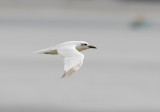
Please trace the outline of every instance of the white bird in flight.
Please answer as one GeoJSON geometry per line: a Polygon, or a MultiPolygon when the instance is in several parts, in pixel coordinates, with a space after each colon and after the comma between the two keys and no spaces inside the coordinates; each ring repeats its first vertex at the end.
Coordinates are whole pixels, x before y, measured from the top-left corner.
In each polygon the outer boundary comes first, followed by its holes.
{"type": "Polygon", "coordinates": [[[64,71],[65,71],[62,77],[62,78],[64,77],[68,77],[72,76],[79,70],[83,63],[84,55],[81,53],[79,52],[90,48],[92,48],[96,49],[96,47],[91,45],[84,41],[68,41],[70,42],[65,42],[61,44],[59,44],[54,47],[52,47],[45,49],[35,52],[36,53],[46,54],[57,55],[57,54],[63,56],[64,58],[64,71]]]}

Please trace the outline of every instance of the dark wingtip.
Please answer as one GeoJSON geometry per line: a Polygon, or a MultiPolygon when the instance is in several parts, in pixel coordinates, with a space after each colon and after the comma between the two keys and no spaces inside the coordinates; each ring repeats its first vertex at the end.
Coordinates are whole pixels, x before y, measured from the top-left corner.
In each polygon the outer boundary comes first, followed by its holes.
{"type": "Polygon", "coordinates": [[[61,78],[65,78],[66,72],[61,76],[61,78]]]}

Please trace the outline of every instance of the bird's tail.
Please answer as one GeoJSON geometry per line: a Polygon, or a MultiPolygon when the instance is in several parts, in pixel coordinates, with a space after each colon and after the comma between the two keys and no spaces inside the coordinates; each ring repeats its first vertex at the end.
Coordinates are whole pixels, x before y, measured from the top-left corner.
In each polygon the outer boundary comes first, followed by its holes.
{"type": "Polygon", "coordinates": [[[50,54],[55,55],[53,54],[58,54],[57,49],[53,48],[46,48],[48,49],[43,49],[35,52],[33,53],[46,54],[50,54]]]}
{"type": "Polygon", "coordinates": [[[39,51],[32,52],[35,53],[43,54],[45,53],[41,50],[39,51]]]}

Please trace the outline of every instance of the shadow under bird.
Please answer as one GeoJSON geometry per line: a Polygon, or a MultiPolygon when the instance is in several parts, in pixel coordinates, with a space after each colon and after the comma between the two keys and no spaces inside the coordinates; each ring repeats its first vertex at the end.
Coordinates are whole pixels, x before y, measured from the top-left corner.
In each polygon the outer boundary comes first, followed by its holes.
{"type": "Polygon", "coordinates": [[[96,47],[91,45],[84,41],[68,41],[70,42],[65,42],[61,44],[59,44],[54,47],[52,47],[45,49],[35,52],[36,53],[44,54],[59,55],[63,56],[64,60],[64,69],[65,71],[62,77],[62,78],[64,77],[68,77],[72,76],[79,70],[83,63],[84,55],[81,53],[80,52],[87,49],[92,48],[96,49],[96,47]]]}

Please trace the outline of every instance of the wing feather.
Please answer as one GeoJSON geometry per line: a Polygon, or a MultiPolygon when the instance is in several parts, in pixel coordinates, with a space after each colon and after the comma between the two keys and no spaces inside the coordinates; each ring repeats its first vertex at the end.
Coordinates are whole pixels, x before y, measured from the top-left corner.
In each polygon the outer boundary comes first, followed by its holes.
{"type": "Polygon", "coordinates": [[[67,71],[65,71],[65,72],[62,77],[62,78],[66,77],[70,77],[74,75],[80,68],[82,66],[82,62],[79,63],[75,66],[74,66],[70,69],[67,71]]]}

